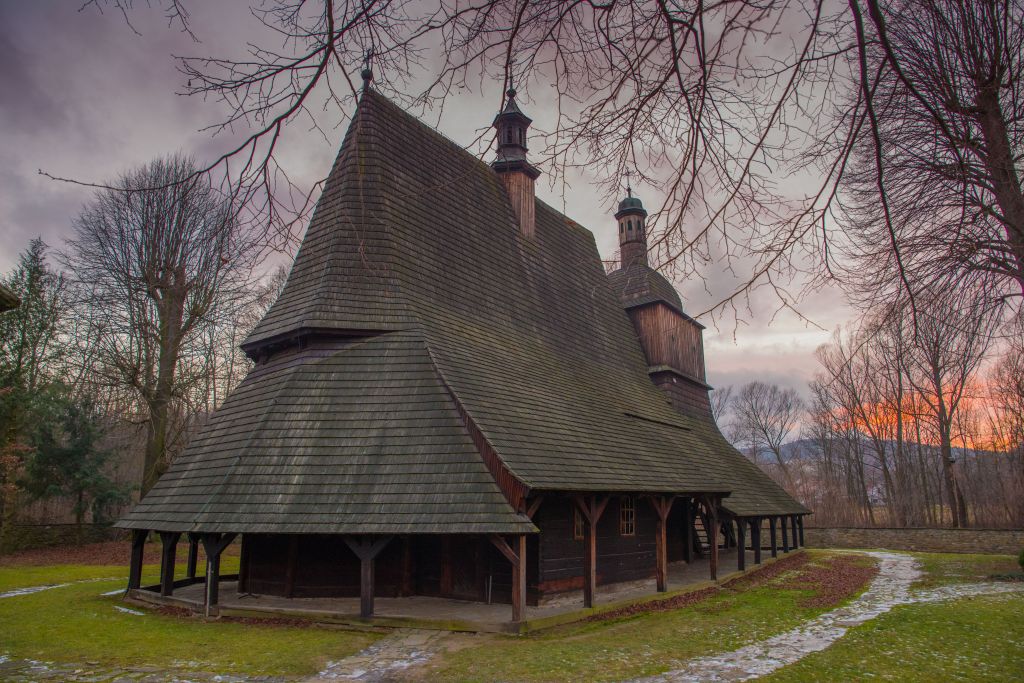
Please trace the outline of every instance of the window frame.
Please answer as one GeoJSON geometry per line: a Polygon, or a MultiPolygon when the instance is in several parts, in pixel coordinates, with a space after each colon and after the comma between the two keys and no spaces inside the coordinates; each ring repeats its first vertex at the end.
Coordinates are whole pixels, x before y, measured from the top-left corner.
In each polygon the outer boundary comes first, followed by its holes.
{"type": "Polygon", "coordinates": [[[636,501],[634,496],[621,496],[619,504],[619,531],[621,537],[636,536],[636,501]]]}
{"type": "Polygon", "coordinates": [[[573,508],[573,527],[572,532],[574,541],[584,541],[586,530],[586,525],[581,512],[575,505],[573,508]]]}

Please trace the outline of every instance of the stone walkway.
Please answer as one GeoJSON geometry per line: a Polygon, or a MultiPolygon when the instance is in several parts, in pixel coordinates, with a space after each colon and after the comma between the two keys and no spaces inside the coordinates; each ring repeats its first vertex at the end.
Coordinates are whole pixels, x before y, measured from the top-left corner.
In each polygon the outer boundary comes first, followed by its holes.
{"type": "Polygon", "coordinates": [[[378,683],[386,681],[401,680],[403,671],[424,664],[439,651],[442,640],[448,636],[448,632],[402,629],[376,642],[368,648],[357,654],[336,662],[329,662],[323,671],[307,682],[350,680],[378,683]]]}
{"type": "Polygon", "coordinates": [[[865,593],[843,607],[828,612],[794,629],[735,651],[688,661],[685,668],[642,680],[648,682],[683,683],[737,681],[754,679],[796,662],[811,653],[826,649],[853,627],[880,616],[898,605],[947,600],[986,594],[1024,592],[1024,584],[988,583],[950,585],[926,591],[912,592],[909,586],[922,575],[918,561],[909,555],[881,552],[866,552],[879,560],[879,572],[865,593]]]}

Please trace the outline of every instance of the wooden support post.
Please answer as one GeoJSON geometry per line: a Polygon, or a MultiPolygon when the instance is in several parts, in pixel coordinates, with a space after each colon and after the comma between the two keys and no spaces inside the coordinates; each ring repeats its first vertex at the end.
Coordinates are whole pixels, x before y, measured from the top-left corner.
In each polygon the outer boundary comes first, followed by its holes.
{"type": "Polygon", "coordinates": [[[762,525],[762,518],[756,517],[751,521],[752,543],[754,550],[754,559],[755,565],[760,565],[762,562],[762,543],[761,539],[762,525]]]}
{"type": "Polygon", "coordinates": [[[195,532],[188,532],[187,537],[189,545],[186,574],[187,578],[191,579],[195,579],[197,566],[199,538],[195,532]]]}
{"type": "Polygon", "coordinates": [[[131,552],[128,585],[129,590],[140,588],[145,545],[148,534],[148,530],[138,529],[132,529],[131,552]]]}
{"type": "Polygon", "coordinates": [[[517,624],[524,620],[525,614],[527,590],[526,585],[527,564],[526,559],[526,537],[523,533],[513,537],[514,548],[507,543],[504,538],[499,535],[488,536],[491,542],[510,562],[512,566],[512,621],[517,624]]]}
{"type": "Polygon", "coordinates": [[[288,552],[286,559],[284,593],[286,598],[294,598],[295,575],[296,577],[298,555],[299,551],[299,537],[296,535],[291,535],[289,539],[288,552]]]}
{"type": "Polygon", "coordinates": [[[658,592],[666,592],[668,579],[667,527],[667,522],[674,498],[670,496],[651,496],[649,499],[658,517],[656,532],[656,588],[658,592]]]}
{"type": "Polygon", "coordinates": [[[745,531],[746,523],[743,518],[736,517],[736,536],[737,558],[737,570],[744,571],[746,567],[745,560],[745,552],[746,548],[745,537],[745,531]]]}
{"type": "Polygon", "coordinates": [[[776,525],[776,519],[774,516],[769,518],[770,543],[771,557],[775,558],[777,557],[778,549],[776,525]]]}
{"type": "Polygon", "coordinates": [[[794,549],[799,548],[801,544],[799,540],[798,531],[798,518],[795,514],[791,518],[792,540],[792,544],[794,549]]]}
{"type": "Polygon", "coordinates": [[[160,592],[161,596],[170,596],[173,592],[175,565],[176,546],[181,536],[180,532],[159,532],[162,545],[160,576],[160,592]]]}
{"type": "Polygon", "coordinates": [[[685,499],[683,508],[684,512],[683,520],[684,534],[684,540],[683,559],[689,564],[692,562],[694,553],[694,510],[695,504],[692,499],[685,499]]]}
{"type": "Polygon", "coordinates": [[[707,496],[706,501],[710,523],[708,530],[710,552],[710,560],[709,565],[710,579],[714,581],[717,580],[718,563],[719,556],[718,545],[719,521],[717,507],[717,500],[712,496],[707,496]]]}
{"type": "Polygon", "coordinates": [[[235,533],[220,534],[216,533],[201,534],[201,539],[206,557],[206,575],[204,609],[205,616],[209,617],[213,608],[218,604],[219,598],[220,564],[221,555],[224,550],[236,537],[235,533]]]}
{"type": "Polygon", "coordinates": [[[442,539],[441,562],[440,589],[441,596],[450,597],[453,592],[454,580],[452,562],[451,538],[445,535],[442,539]]]}
{"type": "Polygon", "coordinates": [[[414,592],[413,579],[414,575],[412,545],[412,539],[408,536],[402,536],[402,575],[399,593],[403,596],[411,596],[414,592]]]}
{"type": "Polygon", "coordinates": [[[799,543],[801,547],[805,547],[804,528],[804,518],[802,515],[798,517],[799,535],[799,543]]]}
{"type": "Polygon", "coordinates": [[[247,536],[243,534],[240,541],[241,546],[240,550],[239,577],[237,584],[237,593],[241,595],[249,593],[249,571],[251,559],[251,545],[247,536]]]}
{"type": "Polygon", "coordinates": [[[585,608],[593,608],[596,591],[596,544],[597,526],[609,500],[608,496],[599,497],[593,496],[574,496],[574,501],[584,518],[586,525],[584,545],[584,580],[583,591],[585,608]]]}
{"type": "Polygon", "coordinates": [[[378,537],[349,537],[345,536],[344,541],[360,560],[360,618],[371,618],[374,611],[374,561],[376,557],[391,540],[392,536],[378,537]]]}
{"type": "Polygon", "coordinates": [[[780,518],[780,522],[782,541],[782,549],[783,553],[788,553],[790,549],[788,537],[788,519],[784,516],[780,518]]]}

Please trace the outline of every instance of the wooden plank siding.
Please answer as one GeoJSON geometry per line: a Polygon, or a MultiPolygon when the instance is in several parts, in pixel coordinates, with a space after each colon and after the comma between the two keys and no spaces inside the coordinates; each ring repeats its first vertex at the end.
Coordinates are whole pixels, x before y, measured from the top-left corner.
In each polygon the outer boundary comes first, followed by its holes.
{"type": "Polygon", "coordinates": [[[692,321],[685,318],[662,302],[630,309],[629,314],[636,329],[640,343],[650,366],[668,366],[702,382],[706,381],[701,329],[692,321]]]}
{"type": "MultiPolygon", "coordinates": [[[[651,506],[642,500],[636,500],[636,530],[633,536],[622,536],[619,532],[620,496],[612,496],[597,526],[597,585],[654,577],[656,568],[656,536],[657,518],[651,506]]],[[[539,580],[536,586],[539,595],[544,595],[583,588],[585,542],[573,539],[573,503],[566,497],[552,496],[547,498],[535,516],[534,522],[541,529],[537,561],[539,580]]]]}

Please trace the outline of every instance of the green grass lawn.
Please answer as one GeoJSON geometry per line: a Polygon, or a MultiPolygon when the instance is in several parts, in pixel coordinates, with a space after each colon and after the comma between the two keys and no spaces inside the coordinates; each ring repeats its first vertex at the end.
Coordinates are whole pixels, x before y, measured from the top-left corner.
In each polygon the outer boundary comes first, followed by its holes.
{"type": "MultiPolygon", "coordinates": [[[[256,675],[306,675],[314,673],[328,660],[344,657],[364,648],[381,636],[368,633],[309,627],[252,624],[167,615],[121,603],[119,595],[101,596],[106,592],[124,587],[127,575],[126,567],[64,565],[56,567],[0,567],[0,591],[21,587],[118,576],[115,580],[96,580],[0,600],[0,653],[11,657],[61,662],[94,662],[103,667],[139,666],[256,675]],[[142,617],[117,610],[120,605],[145,613],[142,617]]],[[[145,566],[143,583],[154,583],[159,579],[156,566],[145,566]]],[[[238,557],[223,557],[223,572],[237,572],[238,557]]],[[[184,577],[185,563],[179,563],[175,575],[184,577]]]]}
{"type": "MultiPolygon", "coordinates": [[[[141,616],[121,611],[120,595],[101,596],[126,585],[126,566],[65,565],[0,567],[0,592],[23,587],[74,582],[68,586],[0,600],[0,654],[60,663],[95,662],[98,667],[143,667],[255,675],[306,676],[320,669],[325,662],[353,654],[380,638],[380,634],[281,624],[258,624],[167,614],[140,607],[141,616]]],[[[801,579],[810,568],[830,564],[839,553],[806,550],[811,562],[763,581],[740,582],[694,604],[678,609],[560,627],[524,636],[452,634],[443,641],[446,650],[422,667],[402,673],[426,681],[502,681],[623,680],[680,668],[686,660],[731,650],[787,630],[835,606],[814,607],[810,599],[819,594],[814,583],[801,579]]],[[[1024,680],[1024,595],[963,599],[957,602],[902,606],[853,630],[832,646],[774,674],[773,681],[865,680],[931,681],[944,680],[1024,680]]],[[[918,554],[927,575],[918,587],[985,580],[989,575],[1013,572],[1014,558],[998,556],[918,554]]],[[[157,566],[146,565],[143,582],[157,582],[157,566]]],[[[236,572],[238,557],[224,557],[223,572],[236,572]]],[[[184,563],[179,561],[176,576],[184,576],[184,563]]]]}
{"type": "MultiPolygon", "coordinates": [[[[467,637],[450,652],[428,667],[420,676],[424,680],[481,681],[563,681],[571,671],[570,679],[584,681],[620,680],[656,674],[679,667],[684,660],[717,652],[731,650],[789,629],[825,610],[800,605],[815,591],[787,588],[787,583],[801,571],[792,570],[763,585],[753,588],[727,589],[706,600],[675,611],[639,615],[627,618],[558,628],[523,637],[483,636],[467,637]]],[[[832,554],[820,551],[806,551],[812,556],[812,564],[829,559],[832,554]]]]}
{"type": "Polygon", "coordinates": [[[988,580],[990,576],[1018,573],[1022,570],[1016,559],[1008,555],[912,553],[921,563],[925,576],[915,584],[915,588],[928,588],[955,583],[981,582],[988,580]]]}
{"type": "Polygon", "coordinates": [[[1020,682],[1024,679],[1024,597],[1003,595],[965,599],[949,602],[900,606],[879,618],[855,628],[829,648],[760,680],[773,683],[882,680],[906,683],[948,681],[1020,682]]]}

